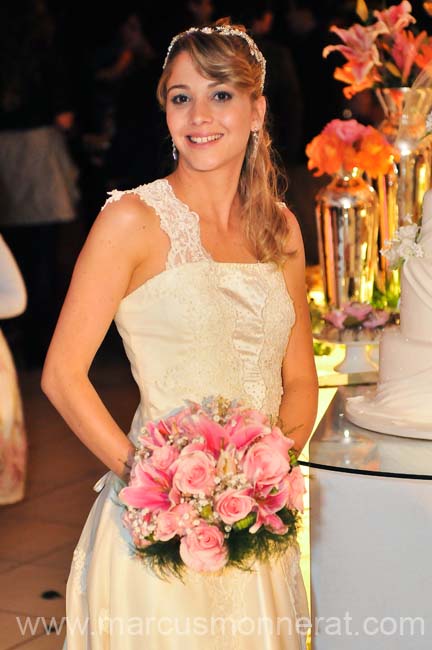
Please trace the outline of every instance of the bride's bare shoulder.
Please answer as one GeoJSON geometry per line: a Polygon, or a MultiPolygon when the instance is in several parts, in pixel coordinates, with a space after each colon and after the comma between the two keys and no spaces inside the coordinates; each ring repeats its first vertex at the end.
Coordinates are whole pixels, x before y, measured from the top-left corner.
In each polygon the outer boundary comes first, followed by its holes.
{"type": "Polygon", "coordinates": [[[154,211],[144,200],[142,194],[135,190],[126,191],[112,191],[110,196],[102,207],[98,216],[97,220],[111,221],[118,222],[120,226],[125,225],[132,221],[147,219],[151,218],[154,211]]]}
{"type": "Polygon", "coordinates": [[[158,224],[158,220],[153,209],[141,197],[138,192],[132,191],[114,192],[102,207],[93,224],[89,236],[111,239],[119,245],[123,244],[132,252],[134,248],[138,256],[141,260],[158,224]]]}

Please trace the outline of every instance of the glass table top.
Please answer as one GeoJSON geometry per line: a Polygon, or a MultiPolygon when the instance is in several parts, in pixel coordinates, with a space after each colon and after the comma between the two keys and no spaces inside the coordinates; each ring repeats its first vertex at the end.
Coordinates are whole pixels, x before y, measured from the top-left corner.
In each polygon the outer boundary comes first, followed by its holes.
{"type": "Polygon", "coordinates": [[[432,479],[432,441],[394,436],[367,430],[351,423],[344,415],[345,398],[361,394],[371,387],[361,385],[359,386],[340,386],[329,405],[299,460],[302,465],[342,472],[403,478],[432,479]]]}

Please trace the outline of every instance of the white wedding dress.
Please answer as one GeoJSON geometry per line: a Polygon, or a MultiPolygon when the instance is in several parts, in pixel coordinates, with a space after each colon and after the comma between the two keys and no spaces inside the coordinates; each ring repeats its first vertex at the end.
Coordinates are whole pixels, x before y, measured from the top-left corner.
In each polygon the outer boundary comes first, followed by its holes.
{"type": "MultiPolygon", "coordinates": [[[[246,403],[274,416],[278,414],[282,391],[281,366],[295,314],[282,272],[272,263],[221,263],[213,261],[200,242],[199,216],[177,199],[168,181],[161,179],[131,190],[155,210],[171,243],[165,270],[140,286],[121,301],[115,318],[141,398],[128,435],[135,442],[145,419],[160,418],[183,404],[186,398],[199,401],[205,396],[219,394],[232,398],[242,398],[246,403]]],[[[157,577],[136,558],[131,557],[128,532],[121,523],[121,509],[115,502],[115,475],[110,471],[94,486],[100,493],[92,508],[75,551],[67,586],[68,632],[64,650],[198,650],[205,648],[217,650],[302,650],[305,646],[304,636],[296,632],[296,620],[308,616],[305,589],[300,571],[298,546],[295,542],[281,561],[258,565],[249,573],[231,569],[218,576],[204,575],[188,572],[183,582],[175,578],[165,581],[157,577]]],[[[114,191],[109,201],[119,201],[124,193],[114,191]]],[[[305,630],[305,621],[300,621],[300,627],[305,630]]]]}

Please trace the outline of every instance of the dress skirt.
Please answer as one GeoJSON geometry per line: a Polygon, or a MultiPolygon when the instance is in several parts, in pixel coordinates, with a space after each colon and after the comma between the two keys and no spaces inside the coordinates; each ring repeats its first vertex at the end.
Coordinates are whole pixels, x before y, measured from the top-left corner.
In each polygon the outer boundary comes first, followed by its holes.
{"type": "Polygon", "coordinates": [[[20,392],[14,362],[7,342],[0,329],[0,505],[11,504],[20,501],[24,496],[25,486],[27,451],[27,443],[20,392]]]}

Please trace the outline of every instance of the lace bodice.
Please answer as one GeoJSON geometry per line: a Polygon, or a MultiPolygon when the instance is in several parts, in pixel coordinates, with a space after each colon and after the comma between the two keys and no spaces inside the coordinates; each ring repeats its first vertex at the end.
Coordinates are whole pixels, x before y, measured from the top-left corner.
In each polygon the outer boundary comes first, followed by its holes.
{"type": "MultiPolygon", "coordinates": [[[[177,198],[167,180],[161,179],[125,192],[136,194],[157,212],[162,228],[170,239],[170,248],[164,271],[146,281],[121,301],[115,316],[115,322],[131,364],[132,372],[142,395],[132,429],[132,438],[145,419],[159,417],[182,405],[185,398],[200,401],[204,396],[221,394],[227,397],[243,399],[245,403],[274,416],[278,414],[282,391],[281,365],[295,317],[292,300],[288,294],[282,272],[272,263],[224,263],[214,261],[201,244],[199,217],[177,198]]],[[[120,200],[124,192],[114,191],[107,202],[120,200]]]]}

